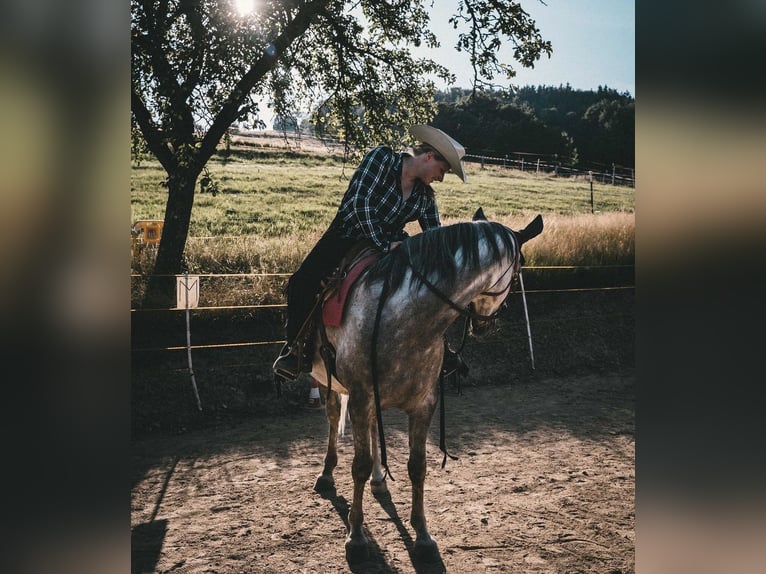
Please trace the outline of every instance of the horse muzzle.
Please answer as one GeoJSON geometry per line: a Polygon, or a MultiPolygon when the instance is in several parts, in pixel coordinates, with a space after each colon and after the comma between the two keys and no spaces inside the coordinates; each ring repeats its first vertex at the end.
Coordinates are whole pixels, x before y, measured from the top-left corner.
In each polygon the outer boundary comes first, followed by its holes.
{"type": "Polygon", "coordinates": [[[469,305],[468,313],[470,318],[469,329],[469,333],[473,336],[485,336],[494,333],[498,330],[497,325],[497,318],[500,312],[506,307],[506,303],[504,301],[499,308],[489,315],[484,315],[477,313],[474,304],[469,305]]]}

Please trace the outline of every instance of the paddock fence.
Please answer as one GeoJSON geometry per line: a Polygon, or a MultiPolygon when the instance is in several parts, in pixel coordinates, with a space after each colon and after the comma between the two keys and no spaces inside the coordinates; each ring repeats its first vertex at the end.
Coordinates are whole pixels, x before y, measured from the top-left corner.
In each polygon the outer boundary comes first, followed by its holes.
{"type": "Polygon", "coordinates": [[[580,169],[567,166],[556,160],[556,156],[542,156],[537,154],[521,152],[513,152],[515,153],[502,156],[465,154],[463,161],[467,163],[478,163],[483,170],[487,165],[496,166],[508,169],[516,169],[526,173],[546,174],[561,177],[579,179],[594,183],[607,184],[635,188],[635,170],[615,164],[610,166],[594,165],[592,169],[580,169]]]}
{"type": "MultiPolygon", "coordinates": [[[[526,277],[541,272],[565,272],[571,277],[580,277],[598,270],[602,275],[611,273],[616,280],[613,284],[596,286],[590,285],[586,282],[586,286],[573,286],[561,288],[525,288],[524,294],[531,297],[543,294],[572,294],[588,292],[631,291],[635,290],[635,283],[623,280],[634,276],[634,265],[590,265],[588,266],[535,266],[525,267],[523,272],[526,277]]],[[[189,309],[196,317],[205,314],[213,315],[224,312],[238,312],[246,314],[256,320],[259,313],[283,313],[287,307],[286,302],[242,304],[215,304],[208,295],[200,297],[200,304],[189,309]]],[[[213,341],[202,344],[182,344],[148,347],[131,347],[131,353],[136,354],[166,351],[170,352],[206,349],[215,349],[277,346],[285,343],[284,338],[270,338],[232,342],[213,341]]],[[[287,273],[193,273],[188,276],[198,278],[201,286],[207,281],[224,279],[245,281],[262,280],[277,280],[285,283],[291,274],[287,273]]],[[[187,312],[186,307],[175,307],[151,308],[132,306],[130,310],[132,315],[153,314],[177,315],[187,312]]],[[[131,274],[131,284],[148,281],[150,275],[140,274],[131,274]]],[[[574,316],[568,320],[576,321],[585,319],[586,309],[581,316],[574,316]]],[[[184,275],[158,275],[156,276],[180,279],[184,275]]],[[[215,298],[219,299],[221,291],[220,286],[215,289],[215,298]]],[[[587,309],[587,320],[593,320],[593,313],[587,309]]],[[[529,285],[542,282],[524,279],[529,285]]],[[[520,296],[521,292],[517,287],[512,296],[520,296]]],[[[575,278],[574,283],[583,283],[575,278]]]]}
{"type": "MultiPolygon", "coordinates": [[[[546,154],[518,151],[507,154],[501,154],[488,149],[478,153],[468,153],[463,157],[463,162],[479,164],[482,169],[488,166],[496,166],[509,169],[515,169],[529,173],[546,174],[560,177],[582,179],[595,183],[625,186],[635,188],[635,169],[614,163],[607,164],[594,162],[572,167],[572,158],[563,157],[556,154],[546,154]]],[[[251,145],[338,153],[343,151],[344,141],[330,138],[318,138],[307,133],[234,129],[231,132],[234,141],[251,145]]]]}

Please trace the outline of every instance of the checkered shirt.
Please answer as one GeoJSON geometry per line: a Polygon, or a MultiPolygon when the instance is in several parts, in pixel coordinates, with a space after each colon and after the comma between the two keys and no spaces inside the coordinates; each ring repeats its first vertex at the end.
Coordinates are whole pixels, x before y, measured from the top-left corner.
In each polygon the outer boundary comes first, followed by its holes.
{"type": "Polygon", "coordinates": [[[342,236],[359,239],[369,239],[384,251],[388,250],[391,241],[399,241],[407,237],[404,227],[406,223],[417,220],[423,231],[441,226],[436,202],[432,192],[424,182],[417,180],[409,197],[406,201],[402,199],[401,184],[401,175],[403,159],[407,154],[394,152],[391,148],[380,146],[369,151],[353,175],[339,208],[335,223],[339,228],[342,236]]]}

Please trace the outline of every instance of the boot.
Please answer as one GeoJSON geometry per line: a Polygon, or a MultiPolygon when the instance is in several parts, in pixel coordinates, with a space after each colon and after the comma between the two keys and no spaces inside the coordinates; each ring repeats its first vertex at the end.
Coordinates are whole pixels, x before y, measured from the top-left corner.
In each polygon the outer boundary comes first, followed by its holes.
{"type": "Polygon", "coordinates": [[[454,351],[448,346],[446,346],[443,360],[442,371],[445,376],[449,375],[455,372],[463,376],[467,375],[469,369],[467,365],[460,354],[454,351]]]}
{"type": "Polygon", "coordinates": [[[273,372],[277,375],[288,381],[295,381],[302,372],[306,373],[311,372],[312,364],[311,350],[309,349],[309,345],[293,344],[286,343],[280,352],[272,367],[273,372]]]}

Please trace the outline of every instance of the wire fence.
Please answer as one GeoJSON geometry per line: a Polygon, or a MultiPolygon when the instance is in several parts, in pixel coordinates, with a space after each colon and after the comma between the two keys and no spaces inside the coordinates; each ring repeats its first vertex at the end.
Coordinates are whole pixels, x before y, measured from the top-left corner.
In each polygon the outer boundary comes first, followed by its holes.
{"type": "MultiPolygon", "coordinates": [[[[595,183],[635,187],[635,169],[614,163],[606,164],[595,162],[584,164],[577,168],[571,166],[573,159],[555,154],[545,154],[519,151],[506,154],[500,154],[491,150],[486,150],[481,153],[466,154],[463,158],[464,162],[480,164],[482,168],[491,165],[528,172],[551,174],[557,177],[582,178],[595,183]]],[[[232,134],[236,135],[238,141],[255,143],[261,140],[270,142],[266,145],[277,147],[321,150],[335,152],[343,149],[344,141],[330,138],[318,138],[307,133],[294,132],[234,130],[232,134]]]]}
{"type": "MultiPolygon", "coordinates": [[[[187,345],[170,345],[161,347],[131,348],[132,353],[210,349],[258,347],[283,344],[285,339],[269,339],[233,342],[215,342],[203,344],[187,345]]],[[[272,303],[268,304],[214,305],[196,306],[188,310],[198,313],[229,311],[279,311],[287,309],[286,303],[272,303]]],[[[533,296],[537,294],[596,292],[630,290],[636,289],[634,284],[610,286],[525,289],[525,293],[533,296]]],[[[536,266],[524,267],[527,271],[552,270],[585,271],[598,269],[605,270],[634,270],[634,265],[591,265],[589,266],[536,266]]],[[[218,278],[289,277],[290,273],[207,273],[193,275],[199,278],[218,278]]],[[[176,314],[188,311],[185,307],[142,308],[133,306],[130,310],[131,314],[152,313],[161,313],[176,314]]],[[[131,280],[146,280],[151,276],[147,274],[130,274],[131,280]]],[[[181,278],[181,275],[159,275],[155,276],[181,278]]]]}
{"type": "Polygon", "coordinates": [[[522,152],[516,152],[508,155],[497,156],[465,154],[463,161],[469,163],[479,163],[482,170],[488,165],[498,166],[509,169],[517,169],[523,172],[552,174],[556,177],[564,177],[582,179],[591,182],[621,186],[635,187],[635,169],[613,164],[606,166],[595,166],[587,170],[570,167],[557,160],[556,156],[547,156],[522,152]]]}

